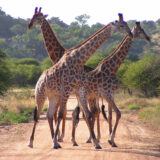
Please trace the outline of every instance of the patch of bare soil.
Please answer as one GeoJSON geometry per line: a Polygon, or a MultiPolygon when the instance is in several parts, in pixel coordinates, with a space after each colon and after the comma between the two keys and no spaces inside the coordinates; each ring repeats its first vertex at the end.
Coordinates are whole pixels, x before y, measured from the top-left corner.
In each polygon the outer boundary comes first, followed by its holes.
{"type": "MultiPolygon", "coordinates": [[[[41,117],[37,126],[35,136],[34,144],[34,148],[29,148],[27,145],[31,133],[33,122],[29,123],[12,125],[8,126],[0,126],[0,160],[48,160],[52,159],[63,160],[72,160],[70,159],[79,160],[85,159],[88,160],[104,160],[108,159],[112,160],[160,160],[160,138],[158,134],[154,131],[152,131],[142,125],[137,118],[133,111],[122,111],[122,117],[119,124],[115,140],[118,146],[117,148],[112,148],[108,143],[108,125],[101,115],[100,121],[101,127],[101,142],[100,142],[102,149],[97,151],[92,144],[85,143],[88,137],[89,133],[86,124],[82,118],[80,121],[76,133],[77,142],[80,146],[73,147],[71,141],[71,136],[72,120],[71,116],[72,112],[75,107],[77,102],[75,97],[70,97],[67,107],[68,111],[67,112],[66,132],[64,140],[61,144],[62,148],[57,150],[52,149],[52,142],[49,129],[48,123],[44,114],[41,117]]],[[[114,112],[113,114],[114,118],[115,116],[114,112]]]]}

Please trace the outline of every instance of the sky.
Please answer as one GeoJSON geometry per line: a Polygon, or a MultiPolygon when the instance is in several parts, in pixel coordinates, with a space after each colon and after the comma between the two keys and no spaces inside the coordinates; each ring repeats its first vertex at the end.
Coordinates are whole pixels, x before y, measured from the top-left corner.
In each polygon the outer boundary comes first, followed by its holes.
{"type": "Polygon", "coordinates": [[[69,24],[75,21],[75,17],[85,14],[89,15],[90,17],[87,23],[90,25],[94,24],[98,22],[102,24],[106,24],[117,19],[118,19],[117,13],[123,13],[124,19],[125,21],[132,20],[142,21],[145,20],[149,21],[150,20],[157,21],[160,17],[160,10],[159,12],[160,4],[160,0],[0,0],[0,6],[1,8],[6,14],[11,16],[15,18],[24,18],[22,19],[32,18],[34,11],[35,7],[42,7],[42,13],[47,14],[48,18],[55,17],[59,17],[64,23],[69,24]]]}

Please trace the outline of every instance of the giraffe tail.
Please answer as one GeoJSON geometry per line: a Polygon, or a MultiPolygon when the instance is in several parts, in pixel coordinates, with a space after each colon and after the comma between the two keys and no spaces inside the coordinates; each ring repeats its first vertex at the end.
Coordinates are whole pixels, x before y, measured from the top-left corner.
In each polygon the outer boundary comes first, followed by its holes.
{"type": "Polygon", "coordinates": [[[80,107],[78,105],[73,112],[72,115],[74,126],[77,126],[79,122],[79,121],[80,107]]]}
{"type": "Polygon", "coordinates": [[[34,113],[33,117],[35,122],[39,121],[37,119],[37,107],[34,108],[34,113]]]}
{"type": "Polygon", "coordinates": [[[108,120],[105,110],[105,105],[103,103],[101,107],[102,110],[102,114],[105,120],[108,122],[108,120]]]}

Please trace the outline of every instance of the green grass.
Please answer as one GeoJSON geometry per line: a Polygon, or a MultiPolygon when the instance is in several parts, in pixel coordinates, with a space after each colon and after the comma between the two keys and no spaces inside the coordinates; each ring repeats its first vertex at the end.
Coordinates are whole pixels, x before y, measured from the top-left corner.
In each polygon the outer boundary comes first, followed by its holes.
{"type": "Polygon", "coordinates": [[[17,113],[12,111],[6,111],[0,114],[0,124],[9,124],[20,123],[24,123],[29,122],[30,118],[31,113],[32,115],[32,110],[30,109],[24,109],[21,113],[17,113]]]}
{"type": "Polygon", "coordinates": [[[140,108],[140,106],[136,105],[130,105],[125,108],[128,110],[139,110],[140,108]]]}
{"type": "Polygon", "coordinates": [[[47,111],[48,107],[46,106],[44,106],[42,110],[43,112],[47,111]]]}

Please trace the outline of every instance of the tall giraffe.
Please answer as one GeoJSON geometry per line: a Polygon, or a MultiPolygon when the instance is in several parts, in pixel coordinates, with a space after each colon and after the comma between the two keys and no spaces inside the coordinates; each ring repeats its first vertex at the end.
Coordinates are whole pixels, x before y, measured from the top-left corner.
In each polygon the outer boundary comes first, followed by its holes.
{"type": "MultiPolygon", "coordinates": [[[[134,38],[130,38],[127,34],[124,38],[120,44],[117,48],[111,55],[106,58],[98,65],[96,69],[90,72],[86,73],[84,73],[84,82],[85,88],[83,85],[84,93],[85,91],[87,97],[90,97],[87,99],[93,99],[98,96],[98,97],[102,97],[106,99],[109,105],[108,107],[109,113],[108,119],[104,111],[104,108],[102,108],[102,112],[104,117],[108,122],[109,124],[109,128],[110,138],[108,141],[113,147],[117,146],[114,140],[115,135],[117,126],[118,126],[118,122],[121,116],[121,114],[119,110],[114,102],[114,98],[113,93],[114,95],[115,90],[117,90],[119,85],[116,76],[116,74],[120,66],[123,62],[132,44],[134,39],[137,38],[145,40],[150,43],[150,39],[149,37],[141,27],[140,22],[136,22],[136,26],[133,28],[132,33],[134,38]],[[112,132],[112,110],[113,108],[116,113],[116,123],[112,132]]],[[[72,140],[73,144],[77,144],[75,140],[75,130],[78,122],[77,118],[79,113],[77,109],[76,107],[76,109],[73,113],[73,124],[72,133],[74,133],[72,136],[72,140]]]]}
{"type": "MultiPolygon", "coordinates": [[[[114,33],[119,32],[130,35],[132,38],[132,34],[128,26],[128,24],[121,19],[118,21],[112,22],[107,25],[103,29],[80,45],[65,53],[62,57],[54,66],[43,72],[38,81],[36,85],[35,92],[35,99],[36,103],[35,112],[35,120],[32,132],[30,139],[29,146],[33,146],[34,133],[39,116],[46,98],[48,98],[49,105],[48,109],[47,114],[49,121],[50,128],[53,139],[54,147],[56,149],[61,148],[57,140],[57,136],[59,131],[59,126],[62,119],[68,98],[74,88],[83,84],[83,78],[81,74],[83,70],[83,67],[86,62],[100,46],[100,45],[114,33]],[[53,116],[57,110],[58,105],[59,106],[58,117],[55,134],[54,135],[53,122],[53,116]]],[[[93,141],[95,148],[100,149],[101,147],[98,142],[95,136],[91,120],[91,115],[88,109],[85,96],[82,89],[77,92],[79,102],[87,120],[90,133],[91,133],[93,141]]]]}
{"type": "MultiPolygon", "coordinates": [[[[28,28],[29,29],[30,29],[34,26],[39,25],[41,27],[41,31],[43,36],[44,43],[48,54],[53,64],[56,64],[58,62],[65,52],[66,52],[70,51],[68,50],[62,46],[60,42],[58,40],[49,23],[46,19],[47,15],[44,15],[41,11],[42,8],[40,6],[39,11],[37,7],[36,6],[34,14],[29,23],[28,28]]],[[[64,113],[62,128],[62,135],[58,137],[59,142],[60,141],[63,141],[63,139],[65,132],[65,127],[66,111],[64,113]]],[[[93,69],[87,66],[84,66],[84,71],[88,72],[89,71],[93,70],[93,69]]],[[[54,116],[55,120],[57,116],[55,114],[54,116]]],[[[100,134],[98,131],[98,135],[100,134]]]]}

